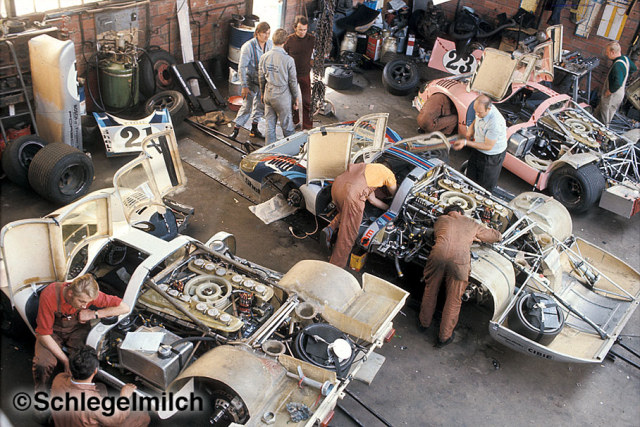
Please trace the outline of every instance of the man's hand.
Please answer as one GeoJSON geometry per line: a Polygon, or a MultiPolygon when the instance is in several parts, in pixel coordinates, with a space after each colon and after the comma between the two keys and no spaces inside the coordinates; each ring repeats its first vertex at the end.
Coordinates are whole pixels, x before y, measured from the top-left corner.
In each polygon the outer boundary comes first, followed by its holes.
{"type": "Polygon", "coordinates": [[[241,95],[243,99],[246,99],[250,91],[248,87],[243,87],[241,91],[241,95]]]}
{"type": "Polygon", "coordinates": [[[467,145],[467,141],[465,138],[461,138],[452,142],[452,148],[457,151],[461,150],[461,149],[467,145]]]}
{"type": "Polygon", "coordinates": [[[293,104],[293,108],[294,110],[298,110],[299,106],[298,98],[296,98],[293,104]]]}
{"type": "Polygon", "coordinates": [[[121,390],[120,395],[121,396],[129,398],[137,388],[134,384],[128,383],[123,386],[121,390]]]}
{"type": "Polygon", "coordinates": [[[78,319],[80,323],[85,323],[93,319],[95,319],[95,310],[83,309],[78,314],[78,319]]]}

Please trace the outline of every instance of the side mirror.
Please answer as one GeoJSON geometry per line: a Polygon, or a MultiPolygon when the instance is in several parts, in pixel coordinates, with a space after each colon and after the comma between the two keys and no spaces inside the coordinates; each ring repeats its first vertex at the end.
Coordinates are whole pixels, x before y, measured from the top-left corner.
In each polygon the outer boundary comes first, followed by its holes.
{"type": "Polygon", "coordinates": [[[226,232],[217,232],[204,244],[212,250],[216,252],[223,253],[228,251],[234,256],[236,252],[236,240],[234,235],[226,232]]]}

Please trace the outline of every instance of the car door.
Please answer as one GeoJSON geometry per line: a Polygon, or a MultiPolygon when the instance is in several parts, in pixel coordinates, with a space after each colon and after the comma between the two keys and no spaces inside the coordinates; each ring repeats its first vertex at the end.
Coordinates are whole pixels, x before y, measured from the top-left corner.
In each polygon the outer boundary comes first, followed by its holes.
{"type": "Polygon", "coordinates": [[[135,213],[151,205],[164,206],[163,197],[186,184],[186,179],[178,151],[176,138],[172,128],[162,132],[156,133],[144,139],[142,143],[142,154],[135,160],[127,164],[116,172],[113,181],[117,196],[122,203],[126,218],[130,222],[135,213]]]}
{"type": "Polygon", "coordinates": [[[389,113],[377,113],[364,116],[355,122],[353,126],[353,140],[351,148],[351,162],[357,162],[362,161],[366,163],[370,162],[375,154],[383,150],[386,140],[386,132],[389,113]]]}
{"type": "Polygon", "coordinates": [[[89,242],[108,237],[111,230],[108,199],[110,194],[101,192],[89,195],[41,219],[29,219],[17,221],[7,224],[0,234],[0,244],[7,282],[11,296],[32,284],[66,280],[71,263],[75,261],[77,272],[81,271],[90,259],[87,248],[89,242]]]}
{"type": "Polygon", "coordinates": [[[51,228],[56,226],[53,219],[28,219],[13,222],[4,226],[0,235],[0,245],[6,277],[2,287],[7,286],[12,300],[17,292],[31,284],[51,282],[60,278],[59,268],[64,265],[61,251],[52,250],[51,241],[51,228]]]}
{"type": "Polygon", "coordinates": [[[493,48],[487,48],[485,50],[481,64],[479,65],[471,79],[469,89],[473,91],[485,94],[496,101],[500,101],[504,99],[511,85],[514,81],[519,82],[527,82],[533,68],[534,62],[526,55],[520,58],[515,58],[509,53],[493,48]]]}

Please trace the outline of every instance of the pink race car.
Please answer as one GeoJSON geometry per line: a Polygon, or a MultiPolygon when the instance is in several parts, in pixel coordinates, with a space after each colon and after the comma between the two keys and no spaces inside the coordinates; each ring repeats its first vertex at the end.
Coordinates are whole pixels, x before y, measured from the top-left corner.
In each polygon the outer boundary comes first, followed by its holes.
{"type": "Polygon", "coordinates": [[[570,96],[558,93],[537,82],[553,77],[553,62],[559,58],[558,44],[548,40],[532,53],[518,57],[499,50],[486,48],[482,62],[474,73],[430,81],[421,91],[412,104],[420,111],[434,94],[444,94],[452,103],[451,111],[457,115],[458,133],[464,133],[475,117],[473,102],[480,92],[490,96],[507,121],[508,150],[504,163],[505,168],[534,186],[536,190],[547,190],[572,212],[584,212],[599,201],[599,206],[628,218],[640,211],[640,169],[638,165],[640,130],[633,130],[623,135],[616,134],[591,115],[583,106],[573,102],[570,96]]]}

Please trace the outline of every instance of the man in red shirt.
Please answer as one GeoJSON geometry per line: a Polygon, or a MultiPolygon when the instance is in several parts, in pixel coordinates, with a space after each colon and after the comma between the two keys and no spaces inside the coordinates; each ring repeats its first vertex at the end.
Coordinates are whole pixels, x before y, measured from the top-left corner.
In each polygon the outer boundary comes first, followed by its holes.
{"type": "MultiPolygon", "coordinates": [[[[302,16],[296,16],[294,23],[294,34],[289,35],[283,47],[288,54],[294,59],[298,83],[300,87],[303,107],[302,110],[302,126],[305,130],[313,128],[313,121],[311,115],[311,88],[310,75],[312,60],[312,56],[315,44],[315,36],[307,33],[308,27],[308,21],[306,17],[302,16]]],[[[299,109],[293,109],[293,121],[298,124],[300,120],[298,113],[299,109]]]]}
{"type": "Polygon", "coordinates": [[[83,347],[90,328],[89,320],[119,315],[129,312],[129,306],[118,297],[105,294],[99,291],[98,284],[91,274],[86,274],[75,279],[71,282],[49,284],[40,294],[37,319],[35,353],[32,367],[35,391],[45,391],[52,373],[58,362],[62,362],[66,373],[70,373],[69,366],[69,359],[62,349],[64,345],[72,352],[83,347]],[[99,309],[88,309],[92,306],[99,309]]]}
{"type": "MultiPolygon", "coordinates": [[[[98,371],[99,363],[95,350],[89,346],[85,346],[72,355],[69,363],[71,373],[59,373],[54,380],[52,386],[51,395],[60,398],[64,401],[70,401],[74,397],[79,402],[89,402],[91,398],[97,402],[108,395],[106,385],[99,383],[94,383],[93,380],[98,371]]],[[[115,404],[112,413],[105,413],[103,408],[96,409],[78,410],[82,406],[78,403],[76,407],[64,408],[60,411],[52,411],[52,417],[56,427],[124,426],[131,427],[140,427],[149,425],[150,417],[146,411],[139,412],[128,410],[120,410],[115,404]]],[[[137,386],[131,384],[125,384],[120,391],[120,397],[128,399],[128,408],[132,406],[131,398],[137,386]]]]}

